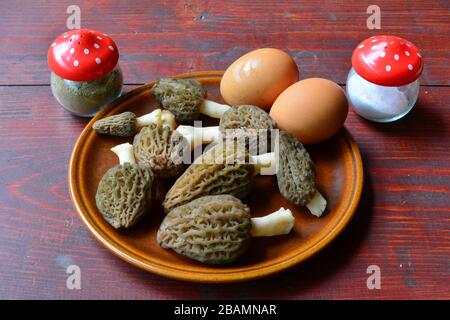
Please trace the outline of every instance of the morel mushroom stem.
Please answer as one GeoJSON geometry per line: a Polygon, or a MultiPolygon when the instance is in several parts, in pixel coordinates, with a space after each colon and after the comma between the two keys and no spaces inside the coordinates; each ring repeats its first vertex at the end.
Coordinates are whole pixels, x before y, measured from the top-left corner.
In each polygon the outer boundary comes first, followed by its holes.
{"type": "Polygon", "coordinates": [[[187,139],[191,146],[191,149],[195,149],[199,145],[212,143],[218,141],[220,135],[219,126],[203,127],[198,127],[183,125],[179,125],[176,130],[187,139]]]}
{"type": "Polygon", "coordinates": [[[318,217],[320,217],[325,210],[326,208],[327,202],[325,198],[316,190],[316,191],[312,198],[306,205],[306,206],[312,214],[318,217]]]}
{"type": "Polygon", "coordinates": [[[293,216],[291,211],[282,207],[277,211],[265,216],[250,219],[252,223],[251,234],[253,237],[264,236],[271,236],[287,234],[291,231],[295,223],[295,219],[293,216]]]}
{"type": "Polygon", "coordinates": [[[230,106],[223,104],[218,103],[210,100],[205,99],[200,106],[200,113],[201,113],[213,118],[218,118],[220,119],[225,112],[231,108],[230,106]]]}
{"type": "Polygon", "coordinates": [[[134,146],[129,143],[125,143],[118,145],[110,149],[113,152],[118,156],[120,164],[123,164],[127,162],[132,164],[136,164],[133,151],[133,147],[134,146]]]}
{"type": "Polygon", "coordinates": [[[172,127],[170,128],[175,129],[176,125],[175,118],[174,114],[169,111],[160,109],[157,109],[150,113],[137,118],[136,123],[137,127],[141,127],[148,126],[153,123],[158,125],[167,126],[172,127]]]}

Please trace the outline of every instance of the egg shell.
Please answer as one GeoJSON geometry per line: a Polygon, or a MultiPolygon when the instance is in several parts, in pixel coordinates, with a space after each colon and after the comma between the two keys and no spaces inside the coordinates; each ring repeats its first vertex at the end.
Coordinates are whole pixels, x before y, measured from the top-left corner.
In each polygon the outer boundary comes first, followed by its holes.
{"type": "Polygon", "coordinates": [[[276,98],[289,86],[298,81],[299,77],[299,72],[296,64],[292,57],[284,51],[273,48],[262,48],[250,52],[242,56],[235,61],[228,67],[223,76],[220,85],[220,91],[222,96],[227,103],[231,105],[240,105],[245,104],[258,106],[264,109],[269,110],[276,98]]]}
{"type": "Polygon", "coordinates": [[[310,78],[298,82],[292,85],[288,88],[277,98],[272,107],[269,115],[276,121],[278,128],[290,132],[300,140],[303,144],[314,144],[325,140],[334,135],[342,126],[348,114],[348,102],[344,90],[337,84],[329,80],[320,78],[310,78]]]}

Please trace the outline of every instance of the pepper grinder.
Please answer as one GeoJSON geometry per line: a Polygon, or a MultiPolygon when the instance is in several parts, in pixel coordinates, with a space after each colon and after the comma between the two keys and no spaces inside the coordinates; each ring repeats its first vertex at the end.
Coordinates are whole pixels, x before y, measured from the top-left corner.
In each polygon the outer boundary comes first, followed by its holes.
{"type": "Polygon", "coordinates": [[[371,37],[361,42],[355,49],[352,56],[352,68],[348,75],[346,88],[348,98],[355,112],[364,118],[377,122],[391,122],[399,119],[406,115],[413,107],[416,102],[419,92],[419,78],[423,69],[422,57],[417,47],[407,40],[395,36],[381,35],[371,37]]]}

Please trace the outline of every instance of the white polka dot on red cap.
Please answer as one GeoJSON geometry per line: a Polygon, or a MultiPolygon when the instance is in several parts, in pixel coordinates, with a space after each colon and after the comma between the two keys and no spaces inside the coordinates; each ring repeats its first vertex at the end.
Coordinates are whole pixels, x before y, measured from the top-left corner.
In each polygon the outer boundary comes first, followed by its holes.
{"type": "Polygon", "coordinates": [[[405,51],[405,55],[409,57],[410,56],[410,52],[409,51],[405,51]]]}
{"type": "Polygon", "coordinates": [[[90,52],[88,48],[85,48],[84,50],[84,54],[86,54],[86,55],[90,53],[88,52],[90,52]]]}
{"type": "Polygon", "coordinates": [[[103,38],[99,36],[95,37],[99,40],[103,40],[103,38]]]}
{"type": "Polygon", "coordinates": [[[74,54],[75,50],[74,48],[70,48],[69,51],[70,54],[74,54]]]}
{"type": "Polygon", "coordinates": [[[384,51],[380,53],[380,57],[385,57],[386,53],[386,51],[385,53],[384,51]]]}
{"type": "Polygon", "coordinates": [[[390,72],[392,68],[391,67],[390,65],[387,65],[385,68],[386,71],[389,72],[390,72]]]}
{"type": "Polygon", "coordinates": [[[94,43],[94,47],[98,49],[99,48],[101,48],[99,47],[101,46],[96,43],[94,43]]]}
{"type": "Polygon", "coordinates": [[[399,60],[399,55],[397,54],[395,54],[394,57],[395,60],[399,60]]]}
{"type": "Polygon", "coordinates": [[[78,60],[74,60],[73,65],[76,67],[80,66],[79,65],[79,61],[78,60]]]}
{"type": "Polygon", "coordinates": [[[408,70],[412,71],[413,69],[413,65],[412,64],[408,64],[408,70]]]}
{"type": "Polygon", "coordinates": [[[97,57],[96,59],[95,57],[95,61],[98,65],[99,64],[101,63],[101,59],[97,57]]]}
{"type": "Polygon", "coordinates": [[[379,39],[374,39],[370,41],[373,43],[379,41],[377,40],[379,39]]]}
{"type": "Polygon", "coordinates": [[[114,47],[110,45],[109,47],[108,45],[109,50],[114,51],[114,47]]]}

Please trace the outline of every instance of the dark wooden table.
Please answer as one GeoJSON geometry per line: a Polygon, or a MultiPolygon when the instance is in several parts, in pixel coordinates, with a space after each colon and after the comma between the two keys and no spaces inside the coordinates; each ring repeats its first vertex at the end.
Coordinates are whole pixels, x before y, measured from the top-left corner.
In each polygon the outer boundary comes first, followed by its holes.
{"type": "Polygon", "coordinates": [[[366,176],[362,200],[354,219],[339,238],[325,250],[305,263],[273,277],[247,283],[223,285],[200,285],[169,280],[142,271],[118,259],[94,240],[82,224],[73,207],[68,193],[67,174],[69,158],[75,141],[88,120],[73,117],[57,105],[50,91],[46,52],[55,37],[66,30],[66,9],[73,1],[31,1],[1,0],[0,8],[0,298],[112,299],[243,298],[326,299],[385,298],[391,299],[450,298],[450,141],[450,1],[376,1],[381,10],[381,30],[368,30],[366,25],[368,1],[215,1],[78,1],[81,11],[82,27],[97,29],[112,35],[121,51],[120,63],[124,72],[127,91],[140,84],[165,76],[192,71],[225,69],[235,58],[255,48],[267,46],[279,47],[289,52],[299,65],[302,78],[320,76],[344,84],[349,67],[352,50],[358,42],[374,34],[394,34],[409,39],[422,49],[425,64],[419,101],[413,111],[405,118],[393,124],[371,124],[351,112],[345,124],[361,148],[366,176]],[[67,290],[66,285],[66,266],[79,265],[82,272],[82,290],[67,290]],[[368,265],[378,265],[381,270],[381,290],[369,290],[366,285],[368,265]]]}

